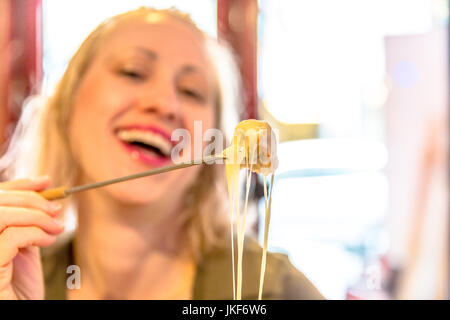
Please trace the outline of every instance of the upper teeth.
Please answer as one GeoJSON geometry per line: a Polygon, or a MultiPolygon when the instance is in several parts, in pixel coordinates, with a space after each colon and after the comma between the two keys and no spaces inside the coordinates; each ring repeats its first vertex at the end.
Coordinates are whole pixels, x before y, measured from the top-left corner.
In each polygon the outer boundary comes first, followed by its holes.
{"type": "Polygon", "coordinates": [[[138,142],[153,146],[159,149],[164,155],[169,156],[171,153],[172,148],[172,144],[166,139],[160,135],[156,133],[134,129],[129,130],[120,130],[117,135],[122,140],[128,142],[138,142]]]}

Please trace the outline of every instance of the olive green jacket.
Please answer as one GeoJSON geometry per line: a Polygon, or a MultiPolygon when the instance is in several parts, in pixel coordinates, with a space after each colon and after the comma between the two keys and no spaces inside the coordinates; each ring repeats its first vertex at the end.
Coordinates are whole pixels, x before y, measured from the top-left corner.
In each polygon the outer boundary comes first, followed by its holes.
{"type": "MultiPolygon", "coordinates": [[[[293,266],[286,255],[278,253],[268,253],[263,293],[263,299],[306,299],[311,300],[324,298],[305,276],[293,266]]],[[[193,292],[193,300],[233,300],[231,253],[227,248],[211,250],[197,266],[193,292]]],[[[68,276],[67,267],[73,264],[73,254],[72,241],[50,254],[42,254],[42,260],[46,292],[46,299],[55,300],[66,300],[66,284],[68,276]]],[[[262,249],[256,241],[250,238],[246,242],[243,257],[243,274],[242,299],[247,300],[257,299],[258,295],[262,249]]],[[[81,284],[82,282],[82,271],[81,273],[81,284]]]]}

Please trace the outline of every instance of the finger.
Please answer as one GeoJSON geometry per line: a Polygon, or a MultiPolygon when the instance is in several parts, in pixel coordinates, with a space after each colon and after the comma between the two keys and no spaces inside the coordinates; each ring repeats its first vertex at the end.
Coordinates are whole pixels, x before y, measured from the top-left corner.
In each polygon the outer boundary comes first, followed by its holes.
{"type": "Polygon", "coordinates": [[[4,230],[0,235],[0,267],[4,266],[12,261],[18,253],[20,249],[32,246],[45,247],[49,246],[55,242],[57,236],[48,234],[38,227],[11,227],[4,230]]]}
{"type": "Polygon", "coordinates": [[[61,209],[62,209],[62,205],[56,202],[52,202],[45,199],[35,192],[34,191],[0,190],[0,206],[22,207],[29,208],[33,208],[44,211],[51,215],[51,216],[55,216],[59,214],[61,209]]]}
{"type": "Polygon", "coordinates": [[[27,226],[29,227],[34,226],[38,227],[51,234],[57,234],[61,233],[64,229],[64,225],[61,221],[51,217],[44,212],[34,209],[21,208],[9,207],[0,207],[0,233],[9,227],[23,227],[27,226]]]}
{"type": "Polygon", "coordinates": [[[0,183],[0,189],[5,190],[22,190],[39,191],[44,189],[48,187],[50,183],[50,180],[48,176],[42,176],[44,177],[40,177],[23,179],[8,181],[0,183]]]}

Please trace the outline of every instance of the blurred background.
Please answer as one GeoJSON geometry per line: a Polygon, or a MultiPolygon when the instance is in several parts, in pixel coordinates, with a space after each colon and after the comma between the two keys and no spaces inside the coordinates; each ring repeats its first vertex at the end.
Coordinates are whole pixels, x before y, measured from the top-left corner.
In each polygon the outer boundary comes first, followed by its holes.
{"type": "MultiPolygon", "coordinates": [[[[39,93],[51,94],[68,61],[83,40],[96,25],[109,16],[144,5],[159,8],[175,7],[189,13],[197,24],[209,34],[229,42],[238,56],[246,98],[241,118],[265,118],[278,130],[280,167],[276,174],[269,239],[270,250],[287,253],[296,267],[306,274],[328,299],[449,299],[449,262],[448,152],[449,26],[449,0],[167,0],[0,0],[0,154],[4,151],[24,103],[29,96],[39,93]]],[[[261,201],[255,191],[257,217],[251,231],[261,238],[264,218],[261,201]]]]}

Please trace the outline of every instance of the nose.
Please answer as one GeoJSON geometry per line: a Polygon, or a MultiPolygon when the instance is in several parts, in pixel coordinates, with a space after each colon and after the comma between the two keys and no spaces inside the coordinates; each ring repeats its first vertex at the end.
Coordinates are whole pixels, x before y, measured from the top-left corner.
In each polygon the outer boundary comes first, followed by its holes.
{"type": "Polygon", "coordinates": [[[170,80],[159,79],[154,81],[143,88],[139,103],[139,108],[146,113],[152,113],[168,121],[174,121],[180,117],[180,112],[181,112],[175,86],[170,80]]]}

